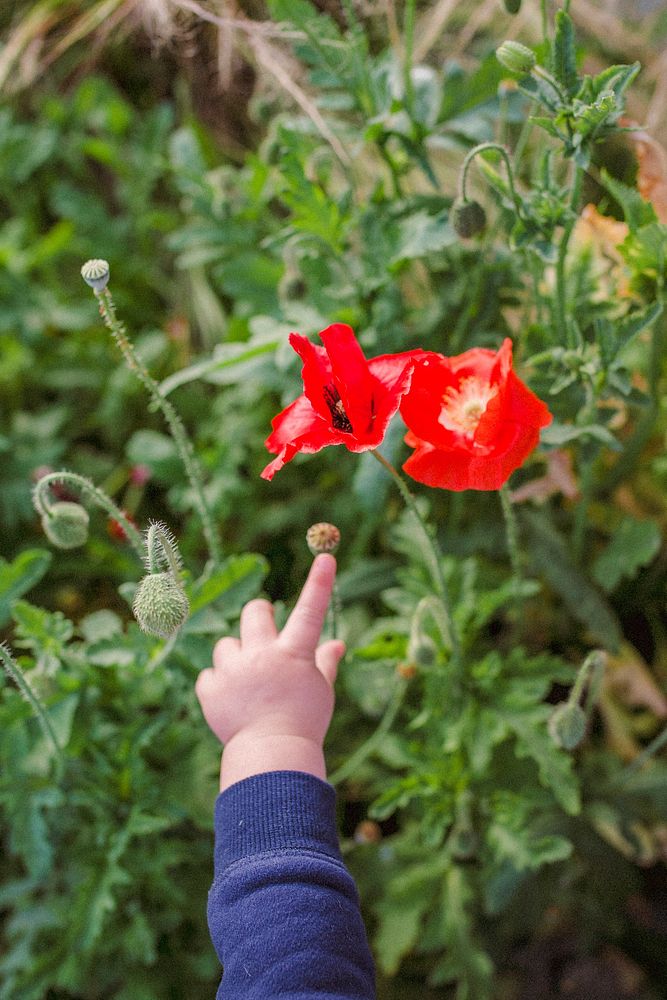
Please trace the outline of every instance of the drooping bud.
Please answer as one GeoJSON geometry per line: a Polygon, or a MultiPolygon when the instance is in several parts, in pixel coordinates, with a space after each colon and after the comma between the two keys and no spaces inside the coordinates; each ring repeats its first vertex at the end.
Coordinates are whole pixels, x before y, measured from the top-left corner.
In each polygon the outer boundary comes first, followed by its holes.
{"type": "Polygon", "coordinates": [[[530,73],[536,64],[536,58],[535,53],[531,49],[519,42],[513,40],[509,40],[502,43],[500,47],[496,50],[496,56],[501,65],[511,72],[521,76],[530,73]]]}
{"type": "Polygon", "coordinates": [[[585,735],[587,719],[584,711],[579,704],[566,701],[557,707],[548,721],[549,734],[556,745],[566,750],[575,749],[581,742],[585,735]]]}
{"type": "Polygon", "coordinates": [[[504,6],[506,10],[509,14],[515,15],[520,12],[521,4],[522,0],[504,0],[504,6]]]}
{"type": "Polygon", "coordinates": [[[454,201],[451,210],[451,219],[453,227],[458,235],[462,238],[470,238],[483,231],[486,226],[486,214],[481,204],[474,200],[459,198],[454,201]]]}
{"type": "Polygon", "coordinates": [[[427,667],[431,666],[436,662],[437,656],[437,649],[435,644],[428,634],[423,633],[412,638],[408,645],[408,658],[410,662],[422,667],[427,667]]]}
{"type": "Polygon", "coordinates": [[[85,282],[96,292],[102,291],[107,285],[110,275],[110,270],[108,262],[102,259],[90,259],[81,267],[81,274],[85,282]]]}
{"type": "Polygon", "coordinates": [[[60,549],[72,549],[84,545],[88,537],[89,515],[86,509],[79,504],[68,501],[59,501],[51,506],[42,514],[41,521],[44,532],[51,543],[60,549]]]}
{"type": "Polygon", "coordinates": [[[340,542],[340,531],[335,525],[323,522],[312,525],[306,533],[306,541],[311,554],[315,555],[323,553],[334,553],[340,542]]]}
{"type": "Polygon", "coordinates": [[[189,614],[189,603],[183,588],[180,583],[171,572],[149,573],[140,582],[133,601],[133,612],[138,623],[144,632],[167,639],[184,624],[189,614]]]}

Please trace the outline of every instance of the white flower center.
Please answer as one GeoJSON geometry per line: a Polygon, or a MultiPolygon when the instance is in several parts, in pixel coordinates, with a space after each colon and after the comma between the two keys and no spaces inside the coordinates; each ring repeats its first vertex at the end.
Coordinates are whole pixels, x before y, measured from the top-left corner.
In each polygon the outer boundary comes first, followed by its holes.
{"type": "Polygon", "coordinates": [[[461,380],[457,387],[449,387],[442,396],[442,408],[438,419],[440,424],[447,429],[471,439],[473,436],[490,400],[497,394],[497,388],[486,381],[476,376],[470,376],[461,380]]]}

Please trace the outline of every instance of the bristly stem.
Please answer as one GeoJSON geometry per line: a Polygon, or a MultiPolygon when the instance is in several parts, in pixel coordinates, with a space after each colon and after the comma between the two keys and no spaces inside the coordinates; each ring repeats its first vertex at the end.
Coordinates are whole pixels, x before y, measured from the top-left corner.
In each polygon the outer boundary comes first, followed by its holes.
{"type": "Polygon", "coordinates": [[[43,516],[51,514],[51,506],[49,498],[49,486],[57,484],[62,484],[74,487],[119,523],[139,558],[143,562],[145,554],[144,542],[141,534],[107,494],[84,476],[68,471],[60,471],[44,475],[37,483],[33,491],[33,503],[38,513],[43,516]]]}
{"type": "Polygon", "coordinates": [[[0,661],[6,673],[14,682],[25,700],[30,704],[44,734],[49,741],[53,744],[57,757],[62,764],[64,760],[63,754],[45,708],[33,691],[23,672],[4,643],[0,643],[0,661]]]}
{"type": "Polygon", "coordinates": [[[181,567],[181,560],[175,539],[161,522],[154,522],[149,527],[146,534],[146,565],[149,573],[154,574],[160,572],[161,565],[167,565],[170,572],[176,580],[180,581],[181,567]]]}
{"type": "Polygon", "coordinates": [[[182,422],[174,407],[163,395],[158,384],[152,377],[139,358],[127,334],[125,326],[118,320],[110,290],[107,287],[100,291],[94,291],[99,303],[100,312],[105,324],[112,334],[125,359],[128,366],[137,376],[146,388],[155,405],[162,413],[167,423],[179,453],[192,489],[195,505],[200,516],[204,533],[212,560],[217,565],[221,560],[221,547],[214,521],[208,508],[204,493],[202,472],[182,422]]]}
{"type": "Polygon", "coordinates": [[[517,584],[518,589],[523,573],[522,558],[518,540],[518,529],[516,515],[506,482],[498,491],[500,499],[505,524],[508,550],[512,568],[517,584]]]}
{"type": "Polygon", "coordinates": [[[556,311],[557,327],[561,345],[565,347],[574,347],[567,322],[567,295],[565,265],[569,243],[577,218],[576,214],[580,198],[583,179],[583,170],[579,165],[575,165],[574,175],[570,203],[571,217],[564,229],[560,242],[556,267],[556,311]]]}
{"type": "Polygon", "coordinates": [[[460,667],[461,657],[460,645],[457,632],[451,611],[447,584],[442,569],[442,554],[435,538],[429,530],[420,513],[414,497],[400,475],[391,463],[377,449],[370,452],[391,475],[416,523],[423,540],[426,544],[423,550],[431,566],[432,573],[441,601],[451,641],[453,662],[460,667]]]}
{"type": "Polygon", "coordinates": [[[466,189],[467,175],[475,157],[486,150],[493,150],[499,153],[504,160],[507,170],[509,188],[516,211],[520,216],[522,209],[522,204],[515,187],[512,163],[507,149],[501,143],[491,142],[483,142],[470,150],[464,159],[459,176],[459,195],[463,200],[467,200],[466,189]]]}

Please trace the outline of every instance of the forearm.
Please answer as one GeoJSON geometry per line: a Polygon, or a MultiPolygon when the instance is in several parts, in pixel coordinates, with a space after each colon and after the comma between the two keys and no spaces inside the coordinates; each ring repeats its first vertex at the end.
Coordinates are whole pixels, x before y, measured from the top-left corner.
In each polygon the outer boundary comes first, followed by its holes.
{"type": "Polygon", "coordinates": [[[326,780],[326,770],[322,746],[310,739],[298,736],[282,736],[273,734],[262,737],[261,734],[239,732],[226,744],[222,755],[220,773],[220,792],[224,791],[232,785],[249,777],[267,772],[284,771],[298,771],[313,775],[322,780],[326,780]]]}
{"type": "Polygon", "coordinates": [[[361,916],[356,888],[340,857],[335,824],[335,800],[333,788],[305,773],[265,772],[234,786],[219,796],[216,805],[215,877],[209,897],[208,916],[212,939],[225,970],[217,1000],[261,1000],[280,995],[299,1000],[369,1000],[375,998],[373,965],[361,916]]]}

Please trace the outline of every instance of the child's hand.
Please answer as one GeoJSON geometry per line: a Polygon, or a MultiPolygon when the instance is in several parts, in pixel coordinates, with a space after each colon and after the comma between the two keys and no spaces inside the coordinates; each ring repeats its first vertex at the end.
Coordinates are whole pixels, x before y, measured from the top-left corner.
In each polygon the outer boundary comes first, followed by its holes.
{"type": "Polygon", "coordinates": [[[318,645],[337,569],[332,555],[320,555],[315,560],[297,603],[282,631],[278,633],[275,625],[272,605],[266,600],[252,600],[242,610],[240,624],[240,639],[228,637],[217,642],[213,655],[213,667],[203,670],[197,680],[196,691],[205,719],[212,730],[225,745],[221,771],[221,789],[249,775],[275,770],[302,770],[325,778],[322,745],[333,713],[334,699],[333,687],[339,662],[346,649],[341,641],[331,640],[318,645]]]}

